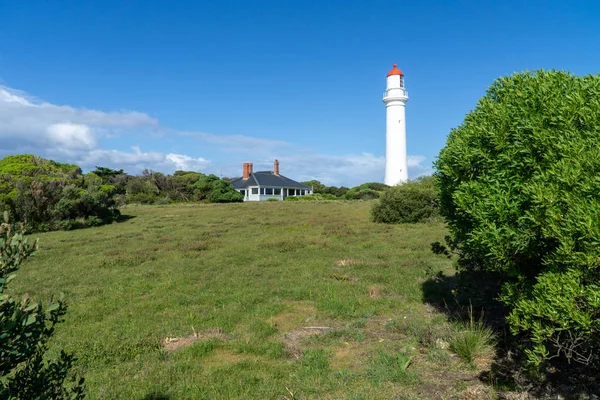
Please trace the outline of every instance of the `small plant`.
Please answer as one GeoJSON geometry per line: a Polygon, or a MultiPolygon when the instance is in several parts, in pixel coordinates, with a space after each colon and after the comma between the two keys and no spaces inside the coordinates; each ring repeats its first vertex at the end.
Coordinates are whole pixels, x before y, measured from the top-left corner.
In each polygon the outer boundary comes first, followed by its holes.
{"type": "Polygon", "coordinates": [[[404,374],[412,362],[412,357],[408,355],[408,352],[406,352],[398,351],[396,354],[397,362],[399,370],[402,374],[404,374]]]}
{"type": "Polygon", "coordinates": [[[23,227],[14,232],[8,220],[8,213],[4,212],[4,221],[0,226],[0,399],[83,399],[83,379],[70,374],[75,359],[73,355],[61,352],[57,360],[48,360],[46,356],[47,344],[54,332],[55,325],[61,321],[61,317],[65,315],[67,306],[62,300],[55,302],[50,299],[50,304],[44,309],[41,302],[33,302],[26,294],[20,301],[4,293],[8,284],[14,277],[22,262],[36,251],[36,241],[31,245],[23,235],[23,227]]]}
{"type": "Polygon", "coordinates": [[[371,365],[368,372],[368,376],[375,385],[379,385],[383,382],[390,381],[398,382],[403,381],[409,381],[414,378],[412,374],[409,373],[408,369],[412,362],[412,358],[409,354],[408,350],[402,351],[398,351],[394,354],[390,354],[381,349],[379,349],[372,360],[371,365]]]}
{"type": "Polygon", "coordinates": [[[488,327],[486,327],[483,321],[483,316],[478,320],[474,319],[472,307],[469,307],[469,320],[465,323],[463,323],[460,330],[456,332],[450,343],[450,349],[466,361],[472,365],[476,357],[492,348],[495,342],[495,336],[493,331],[488,327]]]}
{"type": "Polygon", "coordinates": [[[414,336],[415,336],[421,345],[430,348],[444,347],[440,343],[446,343],[452,336],[452,328],[450,324],[444,323],[435,324],[430,321],[420,322],[422,321],[412,321],[408,327],[408,331],[414,336]]]}
{"type": "Polygon", "coordinates": [[[427,357],[426,357],[428,361],[437,363],[441,364],[445,364],[449,362],[450,358],[447,352],[447,351],[444,350],[440,348],[433,348],[427,352],[427,357]]]}
{"type": "Polygon", "coordinates": [[[276,198],[270,198],[266,200],[268,201],[266,202],[279,202],[280,200],[276,198]]]}

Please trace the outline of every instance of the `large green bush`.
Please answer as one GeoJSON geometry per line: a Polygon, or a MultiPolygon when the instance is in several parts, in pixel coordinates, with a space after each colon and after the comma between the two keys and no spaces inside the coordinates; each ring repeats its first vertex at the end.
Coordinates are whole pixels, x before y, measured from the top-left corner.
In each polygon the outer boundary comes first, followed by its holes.
{"type": "Polygon", "coordinates": [[[537,366],[555,356],[590,364],[598,361],[600,340],[600,75],[577,76],[557,71],[536,71],[497,79],[461,125],[450,133],[446,146],[439,155],[436,177],[440,192],[440,207],[451,234],[451,244],[458,253],[460,269],[503,272],[507,278],[501,297],[510,310],[509,322],[512,332],[528,338],[527,353],[530,362],[537,366]]]}
{"type": "Polygon", "coordinates": [[[212,190],[208,197],[209,201],[213,203],[219,203],[242,202],[244,198],[244,196],[234,189],[230,182],[222,179],[212,182],[212,190]]]}
{"type": "Polygon", "coordinates": [[[95,174],[82,175],[80,168],[75,165],[63,164],[30,155],[7,156],[0,161],[0,211],[6,211],[11,215],[12,219],[26,221],[29,229],[43,231],[96,225],[113,221],[120,215],[115,200],[118,190],[117,186],[104,184],[102,178],[95,174]]]}
{"type": "Polygon", "coordinates": [[[55,359],[50,359],[46,356],[47,344],[54,332],[55,325],[60,322],[66,311],[66,305],[62,300],[56,301],[51,300],[44,309],[41,302],[34,302],[26,295],[19,299],[4,293],[8,284],[14,277],[22,262],[34,253],[37,243],[30,244],[23,236],[23,228],[14,232],[8,221],[8,213],[4,214],[4,222],[0,224],[0,399],[83,399],[83,380],[71,372],[75,359],[73,355],[62,352],[55,359]]]}
{"type": "Polygon", "coordinates": [[[374,222],[389,223],[411,223],[424,222],[430,220],[438,215],[438,211],[435,186],[433,177],[428,176],[416,179],[397,186],[391,187],[385,191],[377,202],[373,204],[371,211],[371,215],[374,222]]]}

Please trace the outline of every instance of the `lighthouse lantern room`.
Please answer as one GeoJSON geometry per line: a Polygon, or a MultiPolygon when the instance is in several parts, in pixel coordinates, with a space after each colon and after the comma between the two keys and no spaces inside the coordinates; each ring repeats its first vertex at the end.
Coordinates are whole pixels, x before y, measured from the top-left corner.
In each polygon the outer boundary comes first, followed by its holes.
{"type": "Polygon", "coordinates": [[[408,93],[404,86],[404,74],[398,69],[395,63],[387,76],[387,81],[386,90],[383,96],[383,101],[386,106],[386,157],[385,184],[392,186],[408,181],[406,135],[405,106],[408,99],[408,93]]]}

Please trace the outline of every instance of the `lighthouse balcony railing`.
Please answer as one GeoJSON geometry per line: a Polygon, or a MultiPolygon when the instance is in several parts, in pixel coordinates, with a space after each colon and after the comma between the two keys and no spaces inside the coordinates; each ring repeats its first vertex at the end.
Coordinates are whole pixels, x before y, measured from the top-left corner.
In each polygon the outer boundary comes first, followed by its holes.
{"type": "Polygon", "coordinates": [[[404,89],[391,89],[384,91],[383,95],[384,99],[386,97],[408,97],[408,92],[404,89]]]}

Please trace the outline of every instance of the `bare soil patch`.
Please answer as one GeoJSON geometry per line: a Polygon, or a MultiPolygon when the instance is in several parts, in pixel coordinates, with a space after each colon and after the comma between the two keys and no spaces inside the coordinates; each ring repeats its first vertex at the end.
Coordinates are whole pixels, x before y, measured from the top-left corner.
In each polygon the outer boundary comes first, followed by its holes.
{"type": "Polygon", "coordinates": [[[308,326],[306,327],[302,327],[295,329],[288,333],[284,335],[283,341],[287,348],[289,353],[292,357],[297,358],[301,355],[302,351],[300,344],[303,339],[311,336],[322,335],[335,329],[333,327],[323,326],[308,326]]]}
{"type": "Polygon", "coordinates": [[[289,332],[298,327],[299,326],[317,325],[313,323],[316,319],[317,311],[313,303],[309,301],[294,301],[294,302],[287,302],[288,310],[281,313],[271,318],[270,322],[280,331],[285,332],[289,332]]]}

